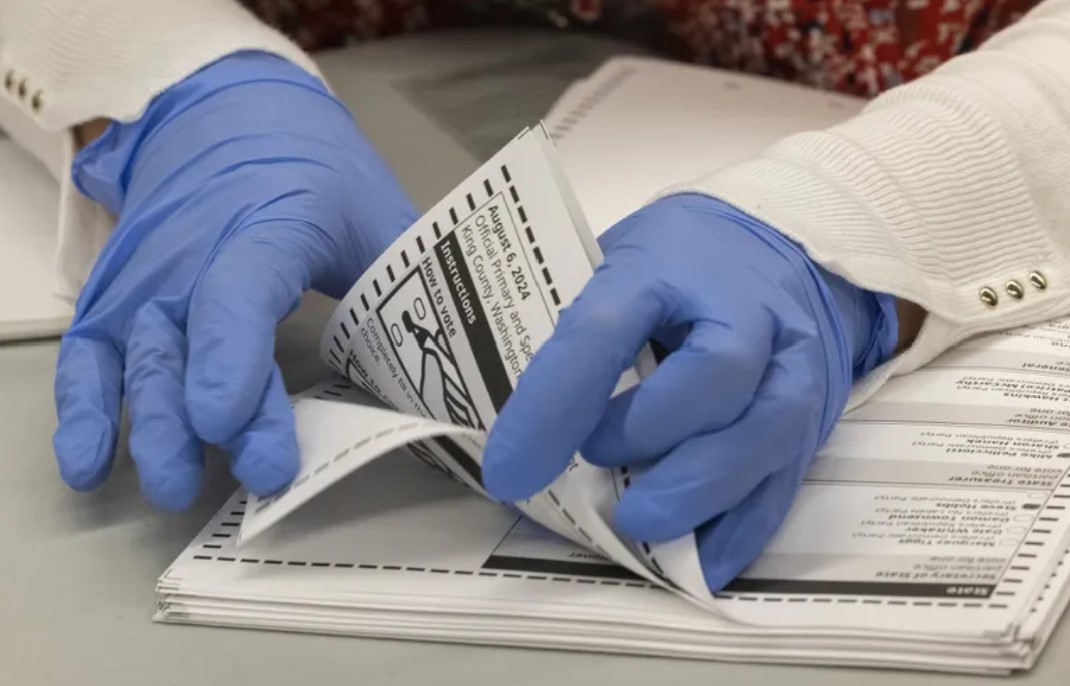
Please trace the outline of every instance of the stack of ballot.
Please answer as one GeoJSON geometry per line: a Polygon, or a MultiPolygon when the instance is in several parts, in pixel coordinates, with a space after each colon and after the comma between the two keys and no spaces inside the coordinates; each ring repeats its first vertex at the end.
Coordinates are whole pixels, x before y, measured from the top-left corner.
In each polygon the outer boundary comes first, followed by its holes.
{"type": "MultiPolygon", "coordinates": [[[[1070,597],[1070,422],[1063,407],[1070,394],[1070,322],[1057,322],[968,342],[908,377],[894,379],[864,406],[844,418],[816,460],[783,527],[758,560],[727,588],[712,594],[705,585],[692,536],[656,546],[628,539],[615,531],[611,512],[629,483],[628,471],[597,469],[577,457],[562,476],[537,496],[508,508],[489,500],[481,484],[481,449],[488,429],[525,365],[600,260],[594,234],[642,204],[661,187],[737,161],[792,131],[830,125],[860,108],[860,102],[757,79],[634,58],[612,60],[566,93],[542,126],[524,132],[415,224],[372,266],[340,304],[322,336],[321,355],[332,376],[294,399],[302,465],[291,487],[267,499],[236,493],[158,580],[158,620],[166,622],[726,660],[894,667],[1003,674],[1035,663],[1070,597]]],[[[650,367],[645,353],[621,383],[635,383],[650,367]]]]}

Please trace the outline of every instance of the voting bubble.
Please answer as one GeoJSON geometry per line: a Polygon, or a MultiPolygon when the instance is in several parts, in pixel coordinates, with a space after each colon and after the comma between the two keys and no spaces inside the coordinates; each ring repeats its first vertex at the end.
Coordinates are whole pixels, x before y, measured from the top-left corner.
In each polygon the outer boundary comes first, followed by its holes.
{"type": "Polygon", "coordinates": [[[1044,492],[1032,492],[1027,495],[1030,500],[1043,500],[1047,498],[1048,494],[1044,492]]]}
{"type": "Polygon", "coordinates": [[[1027,531],[1027,527],[1017,526],[1013,526],[1006,529],[1006,533],[1013,534],[1023,534],[1027,531]]]}
{"type": "Polygon", "coordinates": [[[1014,521],[1018,522],[1022,522],[1031,523],[1034,518],[1032,515],[1019,515],[1014,517],[1014,521]]]}
{"type": "MultiPolygon", "coordinates": [[[[1056,458],[1066,459],[1070,459],[1070,452],[1060,452],[1055,455],[1056,458]]],[[[1070,447],[1070,445],[1066,446],[1064,447],[1070,447]]]]}
{"type": "Polygon", "coordinates": [[[1005,547],[1014,547],[1018,545],[1018,539],[1002,539],[999,543],[1000,546],[1005,547]]]}

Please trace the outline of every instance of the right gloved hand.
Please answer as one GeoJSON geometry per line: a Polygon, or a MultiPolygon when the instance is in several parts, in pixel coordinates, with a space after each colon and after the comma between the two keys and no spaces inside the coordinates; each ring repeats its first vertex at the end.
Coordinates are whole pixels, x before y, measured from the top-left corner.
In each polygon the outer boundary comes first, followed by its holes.
{"type": "Polygon", "coordinates": [[[631,468],[634,472],[613,513],[619,532],[637,541],[664,542],[695,531],[699,561],[710,590],[720,590],[757,557],[784,520],[810,463],[843,411],[852,384],[892,355],[898,337],[893,297],[869,292],[821,268],[802,248],[774,228],[715,198],[696,194],[678,194],[658,200],[631,214],[598,239],[606,257],[531,361],[493,425],[483,458],[483,480],[490,494],[508,502],[525,499],[549,485],[579,452],[594,466],[631,468]],[[651,339],[663,344],[670,353],[642,383],[614,396],[621,374],[634,364],[639,350],[651,339]]]}
{"type": "Polygon", "coordinates": [[[219,444],[230,454],[232,473],[252,492],[266,495],[286,485],[297,472],[298,455],[291,407],[273,357],[275,328],[310,287],[340,298],[372,262],[417,216],[389,170],[357,129],[348,111],[317,79],[287,61],[261,53],[237,53],[212,64],[161,94],[136,122],[114,125],[76,158],[72,175],[80,190],[119,216],[119,224],[102,252],[79,299],[73,324],[61,343],[55,386],[59,425],[53,440],[61,475],[76,490],[99,487],[111,469],[124,395],[132,423],[130,446],[145,497],[156,506],[174,511],[191,505],[201,489],[204,443],[219,444]]]}

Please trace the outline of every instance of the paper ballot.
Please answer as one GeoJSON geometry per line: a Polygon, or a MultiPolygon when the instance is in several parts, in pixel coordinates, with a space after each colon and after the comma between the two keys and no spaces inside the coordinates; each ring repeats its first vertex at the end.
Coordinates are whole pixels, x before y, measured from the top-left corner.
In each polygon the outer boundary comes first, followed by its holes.
{"type": "MultiPolygon", "coordinates": [[[[813,464],[786,522],[760,558],[726,589],[713,595],[706,589],[691,536],[657,547],[621,536],[612,525],[612,510],[635,474],[591,467],[579,455],[557,481],[529,500],[507,508],[490,500],[482,489],[480,461],[484,437],[524,368],[600,260],[597,245],[548,134],[539,126],[523,133],[407,231],[360,279],[336,310],[322,338],[321,353],[336,375],[294,399],[301,454],[301,473],[285,491],[264,499],[237,493],[159,579],[157,617],[160,621],[730,660],[897,667],[1000,674],[1033,665],[1070,597],[1067,557],[1070,542],[1070,321],[971,340],[913,375],[891,381],[874,399],[844,418],[813,464]]],[[[642,358],[621,384],[635,383],[649,368],[642,358]]]]}

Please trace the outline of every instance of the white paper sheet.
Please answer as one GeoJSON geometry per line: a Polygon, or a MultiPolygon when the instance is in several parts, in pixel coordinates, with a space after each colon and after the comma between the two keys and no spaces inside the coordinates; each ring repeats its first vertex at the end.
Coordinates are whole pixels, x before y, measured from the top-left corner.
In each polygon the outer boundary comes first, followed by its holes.
{"type": "Polygon", "coordinates": [[[564,161],[565,170],[580,201],[584,214],[597,235],[642,205],[663,188],[708,174],[731,164],[747,160],[781,138],[802,131],[825,128],[848,118],[862,109],[863,99],[824,92],[765,78],[647,58],[623,57],[610,60],[579,85],[565,92],[545,118],[548,129],[564,161]]]}
{"type": "Polygon", "coordinates": [[[58,208],[58,185],[44,168],[10,140],[0,136],[0,342],[11,340],[58,335],[65,329],[73,312],[72,305],[53,295],[53,261],[56,245],[58,208]]]}

